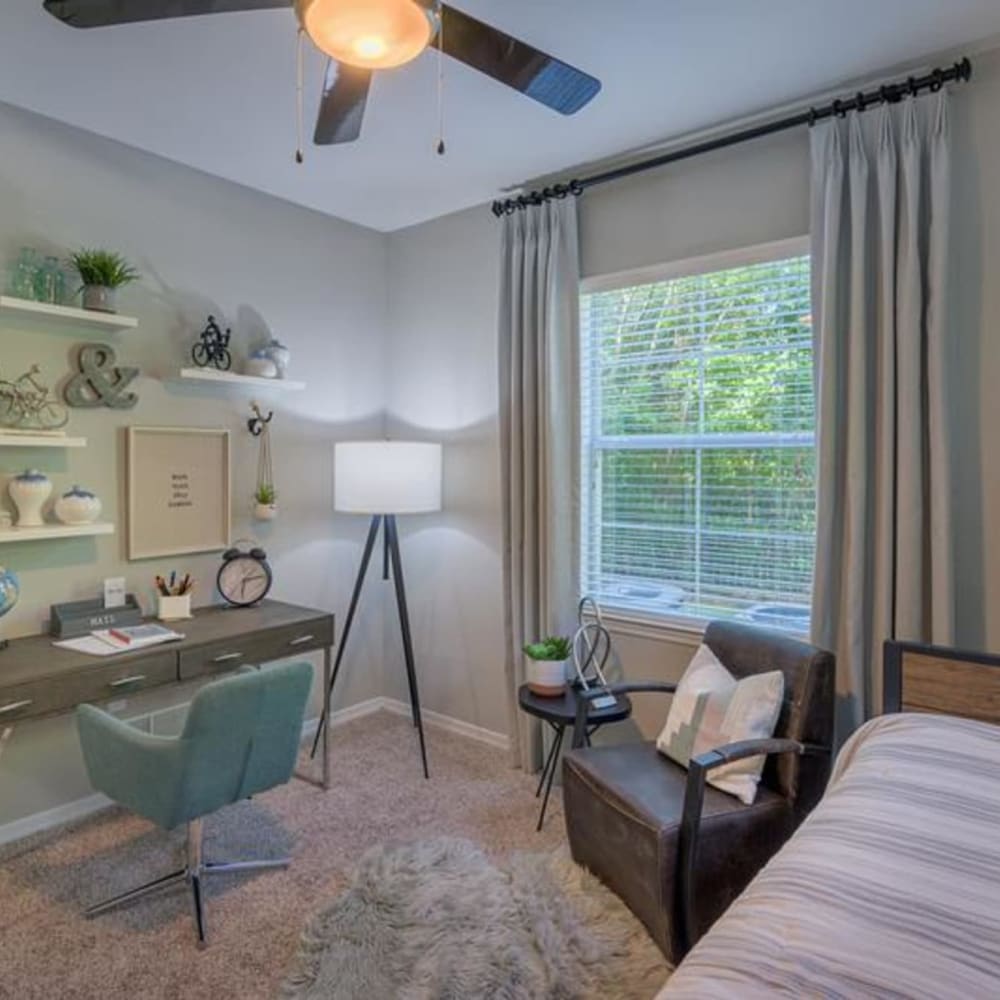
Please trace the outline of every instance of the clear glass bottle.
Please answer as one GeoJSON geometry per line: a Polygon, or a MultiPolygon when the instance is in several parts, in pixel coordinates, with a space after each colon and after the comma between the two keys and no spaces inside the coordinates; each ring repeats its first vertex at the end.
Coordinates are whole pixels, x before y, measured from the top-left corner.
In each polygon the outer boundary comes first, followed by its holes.
{"type": "Polygon", "coordinates": [[[65,293],[65,278],[59,260],[56,256],[46,256],[37,281],[41,294],[38,299],[48,303],[61,304],[65,293]]]}
{"type": "Polygon", "coordinates": [[[41,269],[41,262],[37,251],[30,247],[22,247],[19,256],[8,268],[8,276],[7,287],[9,294],[16,297],[30,300],[36,298],[36,292],[37,276],[41,269]]]}

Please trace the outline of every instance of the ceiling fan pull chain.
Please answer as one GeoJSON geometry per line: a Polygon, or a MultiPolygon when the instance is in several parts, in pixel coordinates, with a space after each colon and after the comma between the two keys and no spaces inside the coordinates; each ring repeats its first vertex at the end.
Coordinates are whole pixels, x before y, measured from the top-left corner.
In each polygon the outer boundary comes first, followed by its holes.
{"type": "Polygon", "coordinates": [[[300,27],[297,34],[296,79],[296,114],[297,146],[295,156],[295,163],[300,164],[304,163],[303,144],[303,94],[304,30],[300,27]]]}
{"type": "Polygon", "coordinates": [[[444,71],[443,46],[444,24],[443,18],[439,17],[438,28],[438,62],[437,85],[438,119],[438,141],[436,147],[436,151],[439,156],[443,156],[446,151],[444,136],[444,71]]]}

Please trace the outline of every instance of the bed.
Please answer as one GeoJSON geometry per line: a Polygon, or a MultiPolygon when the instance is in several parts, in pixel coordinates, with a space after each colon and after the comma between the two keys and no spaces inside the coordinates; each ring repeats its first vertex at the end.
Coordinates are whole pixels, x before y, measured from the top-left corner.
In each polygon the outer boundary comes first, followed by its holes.
{"type": "Polygon", "coordinates": [[[840,997],[975,998],[1000,997],[1000,727],[987,720],[1000,718],[1000,660],[894,643],[887,652],[886,703],[900,713],[884,715],[863,725],[841,749],[824,798],[796,833],[687,956],[660,994],[662,1000],[773,997],[840,997]],[[943,709],[977,717],[934,714],[943,709]]]}

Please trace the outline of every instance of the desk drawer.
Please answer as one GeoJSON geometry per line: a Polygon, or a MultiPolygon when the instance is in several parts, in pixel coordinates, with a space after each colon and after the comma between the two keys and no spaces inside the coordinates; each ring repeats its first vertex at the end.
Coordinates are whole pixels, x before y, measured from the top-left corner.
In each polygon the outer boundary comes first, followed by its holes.
{"type": "Polygon", "coordinates": [[[0,688],[0,724],[68,710],[81,703],[105,701],[117,697],[125,697],[145,689],[177,682],[177,653],[170,650],[123,661],[105,663],[60,675],[51,675],[10,687],[0,688]]]}
{"type": "Polygon", "coordinates": [[[183,680],[234,670],[245,664],[255,665],[331,646],[333,641],[331,619],[323,618],[297,625],[271,629],[238,637],[231,640],[223,640],[188,650],[181,650],[179,657],[179,677],[183,680]]]}

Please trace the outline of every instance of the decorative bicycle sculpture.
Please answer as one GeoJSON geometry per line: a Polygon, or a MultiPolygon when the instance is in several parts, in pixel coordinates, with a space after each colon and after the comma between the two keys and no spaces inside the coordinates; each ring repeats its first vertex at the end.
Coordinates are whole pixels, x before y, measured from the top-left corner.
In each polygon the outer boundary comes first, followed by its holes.
{"type": "Polygon", "coordinates": [[[36,378],[40,371],[38,365],[32,365],[29,370],[11,382],[0,377],[0,426],[21,430],[53,431],[65,426],[69,419],[69,409],[50,395],[48,387],[40,384],[36,378]]]}
{"type": "Polygon", "coordinates": [[[200,367],[206,367],[212,365],[219,370],[226,371],[230,369],[232,362],[231,355],[228,349],[231,337],[231,329],[227,327],[224,333],[213,316],[209,315],[206,327],[200,334],[200,340],[192,347],[192,358],[195,364],[200,367]]]}

